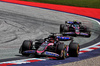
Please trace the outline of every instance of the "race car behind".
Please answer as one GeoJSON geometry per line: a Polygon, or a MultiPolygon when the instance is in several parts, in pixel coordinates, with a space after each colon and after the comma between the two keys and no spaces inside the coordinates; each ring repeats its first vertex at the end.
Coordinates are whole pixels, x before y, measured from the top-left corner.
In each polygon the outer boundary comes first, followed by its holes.
{"type": "Polygon", "coordinates": [[[81,22],[73,21],[65,21],[65,24],[60,24],[60,33],[64,35],[78,36],[82,36],[89,37],[91,36],[91,33],[88,27],[84,26],[83,26],[81,22]]]}

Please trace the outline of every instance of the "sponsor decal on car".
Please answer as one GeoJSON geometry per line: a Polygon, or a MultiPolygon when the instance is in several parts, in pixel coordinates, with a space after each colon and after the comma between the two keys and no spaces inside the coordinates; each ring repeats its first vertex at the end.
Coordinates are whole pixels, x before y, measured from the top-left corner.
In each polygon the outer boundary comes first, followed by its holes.
{"type": "Polygon", "coordinates": [[[26,50],[28,51],[24,51],[24,53],[35,53],[35,50],[26,50]]]}
{"type": "Polygon", "coordinates": [[[60,55],[55,53],[49,52],[46,51],[45,54],[48,55],[53,56],[57,56],[58,57],[60,55]]]}

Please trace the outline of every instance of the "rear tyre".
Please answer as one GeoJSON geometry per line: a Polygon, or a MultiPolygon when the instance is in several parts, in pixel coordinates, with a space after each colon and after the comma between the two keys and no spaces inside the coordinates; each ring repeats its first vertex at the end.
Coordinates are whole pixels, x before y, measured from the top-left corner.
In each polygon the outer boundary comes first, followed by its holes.
{"type": "Polygon", "coordinates": [[[88,35],[84,37],[90,37],[91,36],[91,32],[89,31],[87,33],[88,35]]]}
{"type": "Polygon", "coordinates": [[[80,32],[85,32],[86,30],[87,29],[83,26],[80,26],[80,32]]]}
{"type": "Polygon", "coordinates": [[[88,27],[86,31],[88,35],[88,36],[85,37],[90,37],[91,36],[91,32],[88,27]]]}
{"type": "Polygon", "coordinates": [[[90,37],[91,36],[91,32],[88,27],[84,26],[81,26],[80,28],[80,32],[84,32],[88,34],[89,35],[85,35],[85,37],[90,37]]]}
{"type": "Polygon", "coordinates": [[[30,55],[28,54],[22,53],[27,50],[32,50],[32,41],[28,40],[26,40],[24,41],[23,42],[22,46],[21,46],[19,51],[22,55],[26,56],[30,55]]]}
{"type": "Polygon", "coordinates": [[[62,33],[64,28],[64,24],[61,24],[60,27],[60,33],[62,33]]]}
{"type": "Polygon", "coordinates": [[[68,52],[70,57],[78,57],[79,53],[79,50],[80,48],[78,43],[73,43],[69,45],[69,52],[68,52]]]}

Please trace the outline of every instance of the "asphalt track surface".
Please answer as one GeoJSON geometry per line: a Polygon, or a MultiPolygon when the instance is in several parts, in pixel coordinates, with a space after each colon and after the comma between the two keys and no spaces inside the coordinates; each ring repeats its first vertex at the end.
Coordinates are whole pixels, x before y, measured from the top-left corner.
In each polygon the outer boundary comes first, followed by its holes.
{"type": "Polygon", "coordinates": [[[83,23],[83,25],[89,26],[92,31],[92,36],[90,38],[76,37],[75,36],[75,41],[80,43],[78,44],[80,44],[82,48],[86,46],[97,42],[99,41],[93,41],[96,40],[98,38],[99,38],[98,40],[100,39],[99,37],[100,33],[100,29],[99,29],[100,27],[96,20],[91,19],[86,17],[70,14],[68,13],[60,12],[49,10],[33,7],[24,6],[13,4],[6,3],[0,2],[0,59],[16,58],[21,57],[19,58],[23,58],[19,55],[18,50],[23,41],[23,40],[27,39],[31,39],[34,40],[36,38],[41,38],[45,37],[49,35],[49,33],[54,32],[59,32],[59,25],[63,23],[65,22],[63,21],[69,20],[67,21],[72,20],[70,21],[75,20],[82,21],[83,23]],[[92,43],[91,42],[92,40],[92,43]],[[88,43],[89,42],[91,43],[88,43]]]}

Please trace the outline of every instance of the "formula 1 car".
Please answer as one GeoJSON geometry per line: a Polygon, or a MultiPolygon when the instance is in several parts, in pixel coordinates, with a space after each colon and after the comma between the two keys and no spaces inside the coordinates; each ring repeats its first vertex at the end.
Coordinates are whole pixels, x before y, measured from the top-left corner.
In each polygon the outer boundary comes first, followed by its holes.
{"type": "Polygon", "coordinates": [[[72,57],[78,57],[79,49],[80,47],[78,43],[74,42],[73,43],[73,38],[70,37],[56,36],[53,34],[48,37],[44,39],[36,39],[36,41],[34,45],[32,41],[33,40],[24,40],[19,50],[19,54],[20,53],[24,56],[39,57],[44,56],[48,57],[48,56],[52,57],[56,57],[58,59],[64,59],[69,56],[72,57]],[[65,44],[62,42],[60,41],[67,41],[70,40],[72,41],[70,42],[69,46],[65,44]]]}
{"type": "Polygon", "coordinates": [[[60,34],[61,32],[64,36],[65,35],[78,36],[76,35],[81,36],[90,37],[91,35],[89,28],[87,28],[87,27],[82,25],[81,22],[73,21],[67,21],[69,22],[65,21],[65,24],[61,24],[60,27],[60,34]]]}

